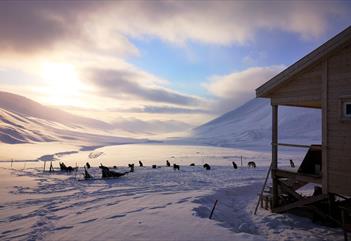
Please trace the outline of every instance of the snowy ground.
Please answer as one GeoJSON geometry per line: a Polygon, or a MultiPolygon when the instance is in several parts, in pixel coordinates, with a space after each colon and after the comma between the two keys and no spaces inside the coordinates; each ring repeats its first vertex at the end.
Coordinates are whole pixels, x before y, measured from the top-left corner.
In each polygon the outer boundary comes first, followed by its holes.
{"type": "MultiPolygon", "coordinates": [[[[59,173],[51,174],[34,169],[18,170],[0,168],[1,181],[0,186],[0,240],[157,240],[179,240],[183,241],[198,240],[343,240],[342,231],[314,225],[310,220],[290,215],[276,215],[260,209],[257,216],[252,215],[257,199],[257,195],[268,167],[249,169],[245,167],[235,170],[230,166],[212,166],[212,170],[206,171],[200,166],[181,166],[180,172],[166,167],[154,169],[147,167],[136,167],[135,172],[116,180],[102,180],[80,181],[81,173],[68,175],[59,173]],[[212,220],[207,219],[215,200],[219,200],[212,220]]],[[[99,168],[92,168],[91,173],[97,177],[101,174],[99,168]]]]}

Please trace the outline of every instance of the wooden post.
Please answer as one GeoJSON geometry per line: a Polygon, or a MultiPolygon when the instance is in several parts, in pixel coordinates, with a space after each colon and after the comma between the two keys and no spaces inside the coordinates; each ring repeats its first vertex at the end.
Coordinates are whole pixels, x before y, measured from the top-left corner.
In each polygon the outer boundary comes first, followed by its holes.
{"type": "Polygon", "coordinates": [[[243,166],[242,159],[242,155],[241,158],[241,168],[243,166]]]}
{"type": "Polygon", "coordinates": [[[327,59],[323,62],[322,79],[322,95],[321,99],[322,99],[321,103],[322,107],[322,190],[324,194],[328,194],[328,61],[327,59]]]}
{"type": "Polygon", "coordinates": [[[272,180],[272,198],[273,204],[272,202],[273,208],[274,208],[278,206],[278,185],[277,180],[275,174],[276,169],[277,171],[278,165],[278,115],[278,105],[272,105],[272,165],[271,163],[272,169],[272,174],[271,172],[272,180]]]}
{"type": "Polygon", "coordinates": [[[44,165],[43,172],[45,172],[46,165],[46,161],[44,161],[44,165]]]}
{"type": "Polygon", "coordinates": [[[218,200],[216,200],[213,207],[209,217],[209,219],[212,219],[212,216],[216,207],[218,200]]]}

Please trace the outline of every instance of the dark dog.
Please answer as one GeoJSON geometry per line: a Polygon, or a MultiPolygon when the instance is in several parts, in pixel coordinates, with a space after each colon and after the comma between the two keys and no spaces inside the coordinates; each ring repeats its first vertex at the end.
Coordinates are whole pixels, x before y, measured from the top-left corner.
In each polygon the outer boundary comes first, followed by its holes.
{"type": "Polygon", "coordinates": [[[195,166],[195,163],[191,163],[190,166],[195,166]]]}
{"type": "Polygon", "coordinates": [[[167,167],[170,167],[171,165],[169,161],[167,159],[166,162],[167,167]]]}
{"type": "Polygon", "coordinates": [[[290,160],[290,165],[293,169],[295,166],[295,164],[294,163],[290,158],[289,162],[290,160]]]}
{"type": "Polygon", "coordinates": [[[134,172],[134,164],[128,164],[129,168],[130,168],[130,172],[134,172]]]}
{"type": "Polygon", "coordinates": [[[236,169],[238,168],[236,163],[233,161],[232,164],[233,164],[233,168],[236,169]]]}
{"type": "Polygon", "coordinates": [[[89,163],[90,162],[86,162],[86,168],[89,169],[91,167],[89,163]]]}
{"type": "Polygon", "coordinates": [[[211,168],[209,164],[205,163],[203,166],[206,170],[210,170],[211,168]]]}
{"type": "Polygon", "coordinates": [[[152,165],[152,168],[155,169],[158,167],[156,165],[152,165]]]}
{"type": "Polygon", "coordinates": [[[180,166],[176,164],[173,164],[173,169],[176,170],[180,170],[180,166]]]}
{"type": "Polygon", "coordinates": [[[128,172],[121,173],[113,171],[110,171],[108,167],[104,166],[101,163],[99,167],[102,171],[102,178],[107,178],[120,177],[128,173],[128,172]]]}
{"type": "Polygon", "coordinates": [[[252,161],[251,161],[249,162],[248,163],[248,167],[250,168],[253,167],[251,168],[256,168],[256,163],[252,161]]]}
{"type": "Polygon", "coordinates": [[[140,161],[139,162],[139,166],[142,167],[143,167],[143,163],[140,161]]]}
{"type": "Polygon", "coordinates": [[[69,172],[69,173],[73,171],[74,170],[76,170],[77,172],[78,168],[79,167],[73,168],[72,166],[68,166],[68,167],[62,162],[63,163],[59,163],[60,167],[60,170],[63,171],[69,172]]]}

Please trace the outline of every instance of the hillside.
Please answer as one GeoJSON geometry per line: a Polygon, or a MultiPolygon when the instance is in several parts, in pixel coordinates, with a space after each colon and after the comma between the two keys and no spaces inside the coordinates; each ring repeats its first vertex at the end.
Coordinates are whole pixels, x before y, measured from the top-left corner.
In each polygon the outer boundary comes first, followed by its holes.
{"type": "Polygon", "coordinates": [[[101,145],[106,144],[131,143],[140,142],[146,140],[137,140],[132,138],[118,137],[108,132],[114,127],[110,124],[99,120],[77,116],[58,109],[44,106],[25,97],[5,92],[0,92],[0,143],[15,144],[22,143],[45,142],[59,141],[66,142],[77,142],[89,144],[97,144],[101,145]]]}
{"type": "MultiPolygon", "coordinates": [[[[184,141],[192,143],[218,146],[233,147],[244,147],[269,148],[271,141],[271,106],[269,100],[263,99],[253,99],[240,107],[221,116],[192,130],[190,137],[184,141]]],[[[279,141],[282,142],[305,144],[320,143],[321,137],[321,114],[320,110],[303,108],[287,107],[280,107],[279,112],[279,141]]]]}

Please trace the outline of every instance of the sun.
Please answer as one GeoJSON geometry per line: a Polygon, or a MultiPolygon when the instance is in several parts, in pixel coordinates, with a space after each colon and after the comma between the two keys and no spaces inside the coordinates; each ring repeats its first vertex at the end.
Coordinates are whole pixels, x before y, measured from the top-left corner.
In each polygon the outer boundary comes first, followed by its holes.
{"type": "Polygon", "coordinates": [[[41,75],[42,79],[45,83],[45,93],[47,97],[47,101],[51,104],[56,105],[64,105],[77,106],[81,101],[80,96],[84,87],[79,78],[79,76],[74,65],[66,63],[61,63],[43,62],[41,70],[41,75]]]}

